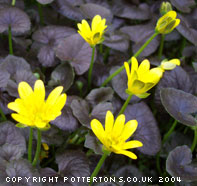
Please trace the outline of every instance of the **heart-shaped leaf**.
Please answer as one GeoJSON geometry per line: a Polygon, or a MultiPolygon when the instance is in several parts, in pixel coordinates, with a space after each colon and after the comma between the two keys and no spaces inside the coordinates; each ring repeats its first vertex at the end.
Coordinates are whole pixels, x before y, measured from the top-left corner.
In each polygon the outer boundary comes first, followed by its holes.
{"type": "Polygon", "coordinates": [[[181,123],[186,125],[189,126],[197,126],[197,121],[195,117],[195,116],[197,112],[197,97],[196,97],[191,94],[177,89],[171,88],[163,88],[161,91],[161,100],[163,105],[168,113],[177,120],[181,123]]]}
{"type": "Polygon", "coordinates": [[[0,33],[2,33],[6,31],[8,31],[9,27],[11,27],[12,34],[15,35],[20,35],[30,30],[31,23],[29,18],[27,14],[23,11],[15,7],[7,7],[9,8],[2,9],[0,12],[0,33]]]}
{"type": "Polygon", "coordinates": [[[65,63],[61,64],[57,67],[55,69],[52,73],[51,76],[51,80],[49,81],[49,85],[54,86],[56,86],[60,85],[64,87],[64,92],[68,90],[73,83],[74,79],[74,71],[72,67],[69,63],[65,63]]]}
{"type": "MultiPolygon", "coordinates": [[[[92,53],[92,49],[89,45],[89,44],[85,42],[83,38],[78,34],[74,34],[66,38],[60,42],[56,49],[56,53],[57,57],[63,61],[69,61],[74,68],[77,74],[77,75],[81,75],[87,71],[89,67],[91,59],[92,53]]],[[[96,57],[95,58],[96,60],[96,57]]]]}
{"type": "Polygon", "coordinates": [[[133,105],[128,105],[128,106],[125,111],[126,120],[128,121],[134,119],[138,121],[138,125],[137,129],[134,134],[134,139],[137,140],[141,141],[143,144],[143,146],[138,149],[136,149],[145,154],[151,155],[155,155],[160,150],[161,146],[161,138],[160,133],[158,128],[157,123],[153,115],[153,114],[149,108],[145,103],[141,102],[133,105]]]}
{"type": "Polygon", "coordinates": [[[180,177],[181,180],[186,181],[197,181],[197,166],[193,165],[192,164],[192,154],[190,149],[185,145],[177,147],[175,149],[170,152],[166,161],[166,169],[169,174],[174,177],[180,177]]]}

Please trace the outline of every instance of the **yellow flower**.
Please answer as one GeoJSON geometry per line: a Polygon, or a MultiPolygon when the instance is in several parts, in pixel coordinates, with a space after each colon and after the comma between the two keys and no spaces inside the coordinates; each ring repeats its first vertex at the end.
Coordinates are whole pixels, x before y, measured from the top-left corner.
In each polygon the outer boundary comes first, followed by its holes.
{"type": "Polygon", "coordinates": [[[163,60],[161,63],[160,67],[164,70],[171,70],[175,68],[176,66],[180,66],[180,60],[178,59],[173,59],[169,61],[167,60],[163,60]]]}
{"type": "Polygon", "coordinates": [[[122,154],[127,156],[133,159],[137,159],[137,156],[133,153],[129,151],[128,150],[128,149],[135,148],[143,146],[143,145],[140,141],[134,140],[130,141],[126,141],[135,131],[137,127],[138,123],[136,120],[132,120],[128,121],[125,125],[125,115],[121,114],[117,118],[114,123],[114,118],[113,114],[109,111],[108,110],[106,115],[105,122],[105,131],[102,125],[97,119],[93,119],[91,122],[91,127],[94,133],[100,141],[104,146],[104,149],[110,152],[113,152],[117,154],[122,154]]]}
{"type": "Polygon", "coordinates": [[[86,42],[90,44],[91,47],[95,46],[95,45],[100,43],[103,42],[104,38],[103,35],[105,30],[107,26],[106,24],[105,26],[106,20],[107,19],[102,19],[100,15],[96,15],[93,19],[92,21],[91,28],[86,20],[82,20],[82,23],[78,23],[77,25],[79,30],[78,31],[79,34],[83,37],[86,42]]]}
{"type": "Polygon", "coordinates": [[[180,21],[180,19],[176,19],[177,14],[176,13],[175,11],[169,11],[169,12],[162,16],[158,21],[156,26],[155,31],[160,33],[163,34],[167,34],[171,32],[172,30],[173,32],[173,29],[179,25],[180,21]]]}
{"type": "Polygon", "coordinates": [[[24,82],[20,82],[18,88],[18,90],[20,98],[17,98],[15,101],[8,104],[8,108],[15,111],[16,112],[18,112],[11,115],[13,119],[14,119],[18,122],[26,126],[35,127],[39,128],[40,129],[47,129],[50,127],[49,122],[57,117],[61,115],[61,110],[65,104],[66,102],[66,98],[67,98],[66,94],[61,94],[63,87],[61,86],[57,87],[51,92],[46,101],[45,100],[45,88],[43,83],[40,79],[35,82],[34,88],[34,92],[28,83],[24,82]]]}
{"type": "Polygon", "coordinates": [[[131,72],[130,69],[129,65],[126,61],[124,64],[126,71],[128,79],[128,89],[125,91],[129,94],[131,94],[135,95],[140,98],[144,98],[151,94],[145,92],[147,92],[147,91],[157,84],[162,76],[164,71],[162,68],[158,67],[150,69],[150,62],[146,59],[138,66],[138,62],[136,58],[134,57],[131,58],[132,63],[131,72]]]}

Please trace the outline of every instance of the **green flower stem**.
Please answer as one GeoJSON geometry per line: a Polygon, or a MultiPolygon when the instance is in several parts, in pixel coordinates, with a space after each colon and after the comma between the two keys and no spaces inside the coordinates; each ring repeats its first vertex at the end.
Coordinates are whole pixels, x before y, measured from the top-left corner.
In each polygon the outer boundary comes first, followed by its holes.
{"type": "Polygon", "coordinates": [[[123,114],[130,101],[132,97],[132,95],[129,95],[127,99],[121,109],[119,113],[118,114],[118,115],[123,114]]]}
{"type": "Polygon", "coordinates": [[[31,164],[32,160],[32,148],[33,134],[33,129],[34,128],[30,127],[29,134],[28,148],[28,160],[31,164]]]}
{"type": "Polygon", "coordinates": [[[13,50],[12,41],[12,37],[11,28],[9,25],[8,34],[9,48],[9,54],[12,55],[13,55],[13,50]]]}
{"type": "MultiPolygon", "coordinates": [[[[159,33],[157,33],[155,32],[144,44],[134,55],[134,57],[136,57],[140,55],[140,54],[147,46],[159,33]]],[[[102,83],[101,87],[102,87],[106,86],[108,82],[110,82],[113,78],[114,77],[120,73],[124,68],[124,65],[123,65],[113,73],[102,83]]],[[[129,65],[131,63],[131,59],[129,59],[128,61],[129,65]]]]}
{"type": "Polygon", "coordinates": [[[16,0],[12,0],[12,6],[15,6],[16,0]]]}
{"type": "Polygon", "coordinates": [[[163,51],[164,44],[165,36],[163,33],[161,36],[160,47],[159,48],[158,55],[159,59],[161,59],[163,51]]]}
{"type": "Polygon", "coordinates": [[[41,147],[41,132],[38,128],[37,130],[37,144],[36,153],[33,161],[32,166],[36,166],[39,158],[41,147]]]}
{"type": "MultiPolygon", "coordinates": [[[[171,135],[175,128],[177,124],[177,120],[174,120],[174,121],[171,127],[168,132],[164,135],[164,137],[162,141],[162,147],[163,145],[167,140],[170,135],[171,135]]],[[[158,171],[161,176],[162,174],[162,172],[160,166],[160,151],[159,151],[156,156],[156,166],[158,171]]]]}
{"type": "Polygon", "coordinates": [[[193,152],[197,144],[197,128],[195,128],[194,131],[194,137],[193,142],[191,148],[192,153],[193,152]]]}
{"type": "Polygon", "coordinates": [[[41,4],[37,2],[38,11],[40,19],[40,24],[43,25],[44,25],[43,15],[42,6],[41,4]]]}
{"type": "Polygon", "coordinates": [[[0,114],[2,118],[2,121],[6,121],[7,119],[1,108],[0,109],[0,114]]]}
{"type": "Polygon", "coordinates": [[[90,66],[88,74],[88,89],[89,91],[91,87],[92,73],[94,61],[95,49],[97,47],[93,46],[92,49],[92,54],[90,66]]]}
{"type": "Polygon", "coordinates": [[[174,130],[177,124],[177,120],[174,120],[174,121],[171,127],[168,132],[164,135],[164,137],[162,141],[162,145],[166,142],[168,138],[174,130]]]}
{"type": "Polygon", "coordinates": [[[91,185],[93,181],[93,177],[96,177],[101,168],[101,167],[108,155],[108,152],[104,152],[104,153],[98,163],[92,174],[90,178],[90,185],[91,185]]]}

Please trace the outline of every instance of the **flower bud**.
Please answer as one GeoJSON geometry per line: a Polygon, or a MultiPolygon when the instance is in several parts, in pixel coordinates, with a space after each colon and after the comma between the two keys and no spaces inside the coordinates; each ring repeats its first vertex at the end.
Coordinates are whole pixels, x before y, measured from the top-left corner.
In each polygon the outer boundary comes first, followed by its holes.
{"type": "Polygon", "coordinates": [[[163,15],[172,10],[172,7],[170,3],[168,2],[164,2],[161,4],[160,11],[161,15],[163,15]]]}
{"type": "Polygon", "coordinates": [[[176,19],[177,13],[174,11],[170,11],[164,15],[157,21],[157,25],[156,26],[155,31],[162,34],[167,34],[171,32],[172,30],[173,32],[173,29],[179,25],[180,21],[180,19],[176,19]]]}

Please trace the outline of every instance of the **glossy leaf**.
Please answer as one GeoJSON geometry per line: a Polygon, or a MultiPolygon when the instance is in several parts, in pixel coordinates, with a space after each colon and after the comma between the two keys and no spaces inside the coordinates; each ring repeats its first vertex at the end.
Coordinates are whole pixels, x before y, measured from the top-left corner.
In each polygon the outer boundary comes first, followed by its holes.
{"type": "Polygon", "coordinates": [[[51,80],[49,81],[49,85],[54,86],[59,86],[59,85],[64,87],[64,92],[68,90],[73,83],[75,75],[74,76],[74,71],[72,67],[69,63],[64,63],[62,64],[61,64],[55,68],[51,75],[51,80]]]}
{"type": "Polygon", "coordinates": [[[177,89],[171,88],[166,88],[161,90],[161,100],[163,105],[168,113],[177,120],[181,123],[186,125],[189,126],[197,126],[197,121],[195,117],[197,110],[197,97],[196,97],[191,94],[177,89]]]}
{"type": "Polygon", "coordinates": [[[100,88],[94,89],[88,94],[86,98],[88,102],[92,104],[92,105],[101,103],[102,102],[110,101],[112,100],[113,94],[114,93],[112,89],[109,87],[102,87],[100,88]]]}
{"type": "Polygon", "coordinates": [[[82,37],[78,34],[75,34],[68,37],[61,42],[60,43],[57,48],[56,50],[56,54],[59,59],[63,61],[69,61],[74,68],[77,74],[77,75],[81,75],[86,72],[89,68],[90,63],[92,54],[92,49],[89,45],[89,44],[84,41],[82,37]]]}
{"type": "Polygon", "coordinates": [[[165,72],[162,78],[158,84],[156,88],[155,95],[155,101],[159,106],[161,103],[160,96],[160,92],[162,88],[166,88],[170,87],[182,90],[186,92],[191,93],[193,92],[193,89],[191,80],[188,74],[184,69],[180,67],[177,67],[171,71],[165,71],[165,72]]]}
{"type": "Polygon", "coordinates": [[[0,124],[0,146],[3,146],[5,144],[9,144],[14,146],[15,145],[19,148],[20,148],[21,153],[23,154],[26,150],[26,142],[24,137],[21,133],[20,129],[17,128],[13,123],[9,121],[5,121],[0,124]]]}
{"type": "Polygon", "coordinates": [[[185,146],[181,146],[177,147],[169,153],[168,157],[166,161],[166,169],[169,174],[174,177],[180,177],[181,180],[186,181],[197,181],[197,166],[192,164],[192,154],[190,149],[188,146],[184,145],[185,146]]]}
{"type": "Polygon", "coordinates": [[[108,22],[112,22],[111,21],[113,17],[112,12],[108,9],[105,7],[98,4],[90,3],[85,3],[87,4],[82,4],[80,7],[80,9],[83,15],[85,15],[86,18],[92,19],[95,15],[99,15],[103,18],[105,18],[108,22]]]}
{"type": "Polygon", "coordinates": [[[6,8],[0,11],[0,33],[2,33],[6,31],[8,31],[9,26],[11,27],[12,33],[12,34],[16,35],[20,35],[30,30],[30,26],[31,26],[30,20],[27,14],[23,11],[15,7],[8,7],[10,8],[6,8]]]}
{"type": "Polygon", "coordinates": [[[136,104],[130,105],[129,104],[124,113],[125,113],[126,119],[127,121],[135,119],[138,121],[138,125],[137,129],[134,134],[134,139],[137,140],[141,141],[143,144],[143,146],[136,149],[143,153],[149,155],[154,155],[160,150],[161,146],[161,138],[158,126],[153,114],[149,108],[145,103],[141,102],[136,104]]]}

